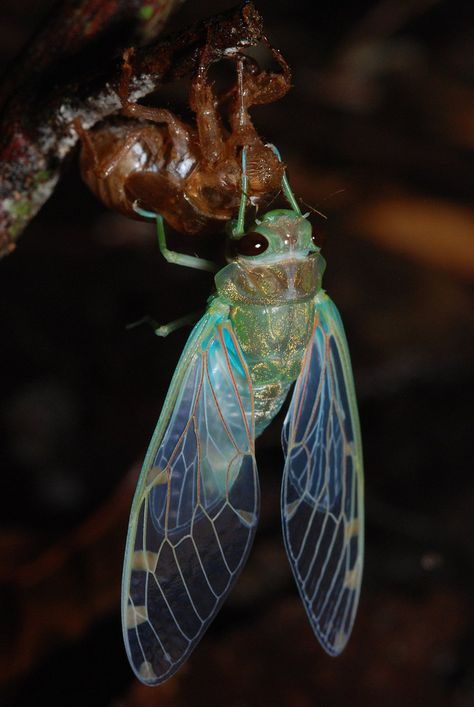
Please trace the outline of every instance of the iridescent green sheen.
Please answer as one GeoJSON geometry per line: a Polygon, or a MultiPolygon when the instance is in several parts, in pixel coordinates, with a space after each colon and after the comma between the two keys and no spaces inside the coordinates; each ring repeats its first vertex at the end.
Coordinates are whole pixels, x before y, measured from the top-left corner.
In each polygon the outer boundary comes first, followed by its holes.
{"type": "Polygon", "coordinates": [[[305,302],[297,302],[278,305],[241,305],[231,306],[230,318],[245,357],[254,387],[280,382],[291,383],[296,379],[300,371],[302,359],[312,331],[314,316],[314,308],[313,299],[309,299],[305,302]]]}
{"type": "Polygon", "coordinates": [[[240,256],[216,275],[217,299],[230,306],[229,315],[248,367],[254,392],[256,431],[257,436],[271,421],[285,400],[289,387],[299,375],[304,354],[313,329],[314,317],[314,298],[320,289],[325,262],[311,241],[311,226],[303,217],[287,210],[277,210],[269,213],[250,230],[264,234],[269,243],[268,252],[252,258],[240,256]]]}

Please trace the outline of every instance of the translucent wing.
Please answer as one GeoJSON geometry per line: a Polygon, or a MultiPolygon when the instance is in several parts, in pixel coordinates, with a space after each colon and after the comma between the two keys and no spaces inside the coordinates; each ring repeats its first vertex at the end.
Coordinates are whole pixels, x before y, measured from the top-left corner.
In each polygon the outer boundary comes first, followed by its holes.
{"type": "Polygon", "coordinates": [[[181,357],[143,467],[132,507],[124,566],[122,597],[122,615],[124,639],[130,662],[138,678],[146,684],[156,684],[170,677],[195,647],[232,586],[248,554],[257,522],[259,492],[254,453],[254,419],[251,383],[246,365],[230,324],[222,315],[207,314],[196,326],[181,357]]]}
{"type": "Polygon", "coordinates": [[[325,293],[319,293],[316,299],[316,312],[313,336],[308,346],[283,429],[283,445],[286,455],[282,489],[282,517],[285,546],[295,578],[312,626],[320,642],[328,653],[335,656],[343,650],[351,631],[358,603],[363,563],[363,470],[359,423],[349,355],[343,328],[337,309],[325,293]]]}

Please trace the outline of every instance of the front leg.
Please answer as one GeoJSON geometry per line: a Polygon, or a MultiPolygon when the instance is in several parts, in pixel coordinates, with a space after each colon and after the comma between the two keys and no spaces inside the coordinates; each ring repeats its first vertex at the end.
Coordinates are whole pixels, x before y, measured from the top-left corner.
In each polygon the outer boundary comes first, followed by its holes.
{"type": "Polygon", "coordinates": [[[97,137],[94,141],[93,136],[104,134],[107,128],[89,131],[84,128],[79,118],[73,120],[73,126],[81,141],[82,154],[81,157],[81,163],[87,171],[92,171],[95,177],[100,180],[108,178],[120,162],[127,154],[137,141],[137,135],[135,130],[124,131],[123,139],[119,140],[114,140],[113,132],[110,132],[110,137],[107,141],[107,150],[102,149],[102,155],[99,154],[96,143],[97,137]]]}
{"type": "Polygon", "coordinates": [[[175,149],[178,155],[186,155],[190,150],[190,144],[193,140],[192,129],[180,120],[170,111],[166,109],[144,106],[130,100],[130,86],[133,73],[132,60],[135,52],[134,48],[126,49],[123,55],[123,59],[122,72],[118,89],[118,93],[122,106],[122,113],[127,116],[162,124],[166,124],[175,149]]]}
{"type": "Polygon", "coordinates": [[[274,58],[281,68],[280,72],[262,70],[256,61],[242,53],[237,59],[237,85],[224,99],[230,99],[229,110],[229,119],[232,130],[232,138],[238,145],[251,144],[252,138],[256,141],[259,139],[250,117],[248,109],[255,105],[261,105],[273,102],[283,97],[291,87],[291,75],[289,67],[280,52],[272,47],[267,43],[274,58]]]}
{"type": "Polygon", "coordinates": [[[190,105],[195,114],[201,152],[206,163],[213,165],[223,161],[226,155],[226,146],[222,121],[218,109],[218,102],[208,76],[209,67],[211,63],[210,51],[207,44],[202,51],[199,67],[191,85],[190,96],[190,105]]]}
{"type": "Polygon", "coordinates": [[[161,254],[170,263],[211,272],[217,272],[218,266],[212,261],[170,250],[167,246],[166,241],[166,237],[163,218],[161,215],[147,211],[135,205],[134,209],[138,214],[147,218],[154,218],[156,221],[158,242],[161,254]]]}

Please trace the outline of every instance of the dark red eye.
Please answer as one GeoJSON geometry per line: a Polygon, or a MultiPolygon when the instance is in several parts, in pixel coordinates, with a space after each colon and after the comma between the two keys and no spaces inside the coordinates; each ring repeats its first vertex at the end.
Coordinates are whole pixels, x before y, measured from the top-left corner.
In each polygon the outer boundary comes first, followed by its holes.
{"type": "Polygon", "coordinates": [[[244,256],[255,256],[260,254],[267,250],[269,244],[267,239],[263,234],[256,232],[250,232],[235,242],[235,252],[244,256]]]}
{"type": "Polygon", "coordinates": [[[314,245],[318,247],[318,240],[316,234],[313,233],[311,237],[311,239],[314,245]]]}

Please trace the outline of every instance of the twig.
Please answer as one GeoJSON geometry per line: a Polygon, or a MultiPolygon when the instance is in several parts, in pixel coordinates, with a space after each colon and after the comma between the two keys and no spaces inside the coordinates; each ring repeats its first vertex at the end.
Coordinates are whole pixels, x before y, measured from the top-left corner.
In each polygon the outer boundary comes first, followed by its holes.
{"type": "MultiPolygon", "coordinates": [[[[53,192],[60,175],[61,163],[77,142],[78,138],[72,122],[78,117],[86,130],[104,118],[120,111],[121,105],[117,92],[121,74],[121,58],[117,59],[86,80],[76,81],[57,91],[51,91],[38,95],[34,110],[21,109],[16,100],[8,104],[0,121],[0,162],[2,169],[0,177],[0,255],[11,252],[21,232],[53,192]]],[[[161,42],[137,50],[132,64],[131,99],[135,101],[155,90],[163,83],[190,75],[196,67],[200,48],[207,43],[213,50],[213,61],[217,61],[237,49],[256,45],[262,38],[262,21],[251,2],[244,2],[241,6],[202,22],[161,42]]]]}

